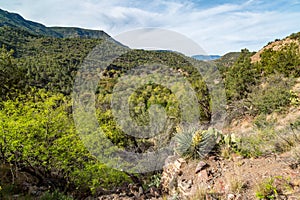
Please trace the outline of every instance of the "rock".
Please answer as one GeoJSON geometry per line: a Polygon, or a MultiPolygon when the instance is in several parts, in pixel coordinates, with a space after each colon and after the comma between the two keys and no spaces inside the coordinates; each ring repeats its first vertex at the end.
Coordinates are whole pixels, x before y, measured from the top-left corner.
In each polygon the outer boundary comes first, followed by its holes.
{"type": "Polygon", "coordinates": [[[183,180],[179,180],[178,183],[178,187],[179,191],[182,195],[186,196],[190,195],[191,190],[193,185],[193,181],[192,180],[188,180],[184,179],[183,180]]]}
{"type": "Polygon", "coordinates": [[[236,197],[235,196],[234,194],[228,194],[227,200],[228,198],[228,200],[232,200],[236,197]]]}
{"type": "Polygon", "coordinates": [[[200,161],[197,165],[195,172],[196,175],[198,173],[206,167],[208,166],[207,163],[203,162],[205,161],[200,161]]]}
{"type": "Polygon", "coordinates": [[[168,166],[168,165],[173,163],[179,158],[176,156],[168,156],[165,161],[164,167],[168,166]]]}
{"type": "Polygon", "coordinates": [[[176,160],[174,164],[174,165],[179,171],[183,166],[185,163],[186,165],[186,161],[184,159],[180,158],[176,160]]]}
{"type": "Polygon", "coordinates": [[[178,177],[182,175],[182,169],[186,163],[186,162],[184,159],[180,158],[174,161],[170,163],[170,161],[172,161],[172,159],[168,159],[168,162],[165,162],[165,165],[163,171],[161,180],[163,193],[164,192],[165,192],[169,194],[173,194],[177,193],[178,181],[178,177]]]}
{"type": "Polygon", "coordinates": [[[243,160],[243,157],[237,154],[232,154],[232,159],[234,162],[238,162],[243,160]]]}
{"type": "Polygon", "coordinates": [[[207,170],[202,170],[202,172],[201,170],[199,174],[198,172],[197,182],[200,182],[205,183],[209,180],[209,176],[208,175],[207,170]]]}
{"type": "Polygon", "coordinates": [[[241,194],[237,194],[235,200],[243,200],[243,198],[241,194]]]}

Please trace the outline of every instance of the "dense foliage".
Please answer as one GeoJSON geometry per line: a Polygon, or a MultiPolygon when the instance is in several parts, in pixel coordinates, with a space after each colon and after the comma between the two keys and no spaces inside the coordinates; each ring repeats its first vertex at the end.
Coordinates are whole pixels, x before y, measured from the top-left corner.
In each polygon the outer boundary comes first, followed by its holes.
{"type": "MultiPolygon", "coordinates": [[[[243,49],[235,62],[229,68],[226,64],[219,61],[217,64],[225,79],[226,91],[229,104],[229,111],[232,119],[246,114],[255,115],[272,113],[274,111],[283,111],[290,105],[292,100],[296,96],[290,91],[293,85],[296,77],[297,79],[300,75],[299,71],[300,69],[299,45],[298,46],[296,41],[286,44],[276,50],[269,48],[265,49],[260,55],[260,62],[252,62],[251,58],[254,54],[245,49],[243,49]]],[[[296,37],[292,35],[291,37],[296,37]]]]}
{"type": "MultiPolygon", "coordinates": [[[[98,187],[109,189],[132,181],[127,174],[110,169],[103,164],[98,162],[85,148],[76,132],[73,120],[70,93],[71,95],[73,82],[78,69],[87,55],[96,45],[101,44],[102,39],[76,38],[56,38],[37,35],[16,28],[4,26],[0,28],[0,42],[3,46],[0,50],[0,76],[2,84],[0,93],[1,103],[0,141],[1,161],[4,167],[8,166],[13,175],[10,180],[18,187],[22,187],[12,180],[21,173],[27,173],[39,180],[34,184],[47,186],[52,190],[56,189],[75,192],[79,196],[83,193],[95,192],[98,187]]],[[[120,148],[140,153],[154,150],[167,144],[174,133],[175,126],[180,122],[181,114],[179,103],[171,90],[159,84],[149,83],[137,89],[130,97],[130,116],[141,125],[149,124],[149,111],[155,103],[166,110],[169,122],[168,131],[161,136],[151,139],[138,139],[124,133],[115,120],[112,112],[111,103],[113,89],[119,78],[135,67],[150,64],[170,66],[171,72],[181,77],[191,85],[199,100],[197,109],[200,115],[198,120],[206,121],[210,119],[210,96],[205,83],[198,71],[183,57],[174,53],[138,50],[134,50],[116,59],[105,71],[97,89],[96,112],[100,126],[111,141],[120,148]]],[[[0,185],[5,185],[8,180],[1,180],[0,185]]],[[[179,84],[175,91],[183,90],[179,84]]],[[[177,95],[185,96],[179,92],[177,95]]],[[[132,80],[127,80],[129,85],[132,80]]],[[[145,182],[149,178],[144,177],[145,182]]]]}
{"type": "MultiPolygon", "coordinates": [[[[140,177],[108,168],[104,163],[100,163],[84,146],[75,128],[72,115],[71,96],[74,79],[79,68],[90,51],[102,42],[103,33],[73,28],[49,28],[27,22],[27,29],[12,25],[20,20],[25,20],[16,15],[14,20],[0,26],[0,79],[1,83],[0,92],[0,169],[8,169],[10,175],[8,179],[0,178],[0,199],[2,188],[10,184],[20,187],[22,185],[15,180],[24,172],[36,178],[36,185],[45,186],[53,191],[71,191],[79,198],[100,188],[106,190],[118,187],[124,183],[144,181],[151,179],[147,174],[140,177]]],[[[168,123],[163,133],[156,137],[150,138],[136,138],[127,134],[122,129],[116,121],[111,103],[116,93],[114,89],[121,77],[126,76],[130,72],[145,74],[150,71],[154,74],[160,72],[150,64],[167,66],[171,73],[178,75],[192,87],[197,99],[197,106],[188,114],[192,115],[196,112],[200,112],[196,122],[208,122],[212,117],[211,98],[208,87],[202,76],[184,56],[169,51],[155,51],[133,50],[114,60],[101,74],[101,80],[97,86],[96,97],[96,116],[100,126],[104,131],[107,137],[119,148],[134,152],[142,153],[155,150],[166,145],[176,133],[176,128],[183,118],[180,97],[182,102],[190,102],[190,96],[185,97],[183,84],[173,84],[172,87],[177,93],[161,84],[150,82],[146,83],[132,92],[128,100],[130,116],[138,125],[143,126],[155,123],[159,116],[151,117],[150,112],[164,109],[168,123]],[[133,72],[137,68],[143,68],[147,70],[140,72],[133,72]]],[[[294,79],[300,76],[299,44],[295,42],[284,46],[278,50],[266,49],[262,52],[260,62],[254,63],[250,60],[254,53],[244,49],[237,53],[231,53],[214,62],[223,76],[225,83],[229,114],[238,117],[247,114],[255,116],[271,113],[275,111],[282,112],[291,105],[296,97],[290,90],[294,83],[294,79]]],[[[193,130],[189,128],[177,136],[177,140],[181,145],[177,150],[184,155],[183,150],[188,150],[187,155],[191,157],[203,157],[202,153],[203,145],[219,132],[213,129],[206,131],[193,130]]],[[[135,80],[128,75],[122,84],[130,89],[135,80]]],[[[300,34],[293,34],[289,38],[298,40],[300,34]]],[[[199,64],[205,66],[204,62],[194,61],[199,64]]],[[[1,11],[0,15],[7,15],[1,11]]],[[[208,74],[215,73],[210,70],[208,74]]]]}

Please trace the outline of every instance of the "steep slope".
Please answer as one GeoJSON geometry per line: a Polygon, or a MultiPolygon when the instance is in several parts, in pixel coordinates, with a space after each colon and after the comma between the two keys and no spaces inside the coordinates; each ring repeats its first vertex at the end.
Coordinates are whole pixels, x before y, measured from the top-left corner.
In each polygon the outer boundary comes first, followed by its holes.
{"type": "Polygon", "coordinates": [[[229,54],[218,60],[214,61],[224,75],[227,93],[231,90],[242,92],[242,95],[228,102],[228,112],[227,125],[222,130],[225,140],[218,147],[220,151],[200,161],[175,157],[168,157],[162,176],[162,187],[172,198],[176,196],[180,199],[233,199],[237,200],[244,199],[299,199],[300,195],[300,113],[300,41],[300,32],[282,39],[271,42],[255,54],[245,49],[240,53],[229,54]],[[246,86],[241,89],[237,90],[241,85],[246,86]]]}
{"type": "Polygon", "coordinates": [[[61,37],[61,35],[41,24],[27,20],[25,20],[22,16],[18,15],[20,14],[12,13],[0,9],[0,27],[5,26],[22,29],[27,31],[30,33],[40,35],[44,35],[56,37],[61,37]]]}
{"type": "MultiPolygon", "coordinates": [[[[299,33],[295,33],[281,40],[277,39],[275,41],[271,42],[270,42],[264,47],[251,57],[251,59],[252,63],[259,62],[261,61],[261,57],[262,53],[266,51],[266,50],[277,51],[284,49],[282,48],[289,46],[287,45],[296,44],[298,47],[300,44],[299,37],[299,33]]],[[[299,48],[300,50],[300,47],[299,48]]]]}

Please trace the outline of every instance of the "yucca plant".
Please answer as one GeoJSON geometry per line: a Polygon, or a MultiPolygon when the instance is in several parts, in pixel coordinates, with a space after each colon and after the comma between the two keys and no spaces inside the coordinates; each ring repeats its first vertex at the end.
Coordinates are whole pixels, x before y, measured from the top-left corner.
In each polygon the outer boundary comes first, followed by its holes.
{"type": "Polygon", "coordinates": [[[208,130],[202,130],[195,126],[189,126],[191,127],[184,128],[180,128],[181,132],[180,132],[175,136],[176,146],[175,150],[180,156],[192,158],[202,158],[206,156],[215,146],[217,142],[218,138],[221,134],[219,131],[213,128],[209,128],[208,130]]]}

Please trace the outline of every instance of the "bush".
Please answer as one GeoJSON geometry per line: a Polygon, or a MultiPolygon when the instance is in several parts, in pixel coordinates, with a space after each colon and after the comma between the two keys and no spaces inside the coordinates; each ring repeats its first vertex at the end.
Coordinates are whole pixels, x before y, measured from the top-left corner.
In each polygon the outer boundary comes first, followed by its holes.
{"type": "Polygon", "coordinates": [[[265,114],[269,114],[275,111],[284,111],[290,104],[294,96],[290,91],[293,82],[291,79],[285,78],[281,75],[272,75],[264,80],[260,85],[255,87],[249,95],[248,100],[249,100],[251,109],[250,112],[253,115],[265,114]]]}
{"type": "Polygon", "coordinates": [[[252,86],[256,84],[259,74],[255,66],[251,63],[251,59],[252,53],[248,51],[250,50],[244,49],[243,49],[238,59],[233,66],[230,67],[225,74],[226,95],[227,95],[228,100],[232,101],[239,100],[245,98],[250,91],[251,87],[252,86]]]}
{"type": "Polygon", "coordinates": [[[0,111],[0,158],[5,163],[11,164],[17,170],[29,173],[38,179],[40,184],[59,189],[72,190],[76,188],[87,188],[93,191],[98,187],[111,188],[116,186],[125,181],[130,181],[127,175],[121,172],[108,168],[103,164],[98,162],[86,149],[76,132],[72,116],[69,112],[71,106],[69,100],[60,94],[52,94],[43,90],[34,90],[29,95],[21,95],[15,100],[9,100],[1,103],[2,108],[0,111]]]}
{"type": "Polygon", "coordinates": [[[264,76],[271,75],[271,74],[280,73],[286,76],[287,77],[299,77],[300,73],[299,67],[300,65],[299,50],[299,45],[296,43],[292,43],[287,45],[282,46],[279,50],[273,50],[272,48],[264,50],[260,57],[261,57],[261,60],[259,64],[258,63],[258,68],[263,72],[264,76]]]}
{"type": "Polygon", "coordinates": [[[279,198],[279,196],[283,196],[286,198],[288,197],[284,194],[288,191],[289,191],[293,190],[290,184],[290,182],[289,178],[285,178],[281,176],[275,176],[277,177],[272,177],[265,179],[260,183],[257,185],[256,192],[256,197],[260,199],[264,199],[268,200],[275,199],[279,198]]]}
{"type": "Polygon", "coordinates": [[[278,194],[278,190],[275,185],[274,183],[274,179],[272,178],[268,178],[270,179],[265,180],[258,185],[256,192],[256,197],[258,197],[260,199],[274,199],[276,198],[278,194]]]}

